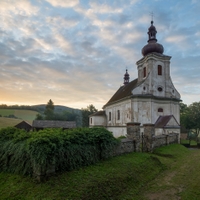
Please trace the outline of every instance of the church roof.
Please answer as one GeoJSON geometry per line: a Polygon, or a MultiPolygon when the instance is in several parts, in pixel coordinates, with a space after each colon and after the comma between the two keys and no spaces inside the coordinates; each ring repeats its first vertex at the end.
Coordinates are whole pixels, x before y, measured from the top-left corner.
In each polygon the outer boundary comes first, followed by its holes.
{"type": "Polygon", "coordinates": [[[99,111],[97,112],[96,112],[90,115],[91,116],[101,116],[105,115],[105,111],[99,111]]]}
{"type": "Polygon", "coordinates": [[[137,86],[138,80],[139,79],[136,79],[132,81],[127,84],[120,87],[117,91],[106,104],[106,105],[103,106],[107,106],[107,105],[117,101],[123,99],[132,95],[132,90],[137,86]]]}
{"type": "Polygon", "coordinates": [[[159,117],[155,123],[155,128],[163,128],[167,125],[171,118],[174,118],[174,119],[177,124],[178,127],[179,125],[179,124],[175,118],[173,115],[167,115],[163,116],[159,116],[159,117]]]}

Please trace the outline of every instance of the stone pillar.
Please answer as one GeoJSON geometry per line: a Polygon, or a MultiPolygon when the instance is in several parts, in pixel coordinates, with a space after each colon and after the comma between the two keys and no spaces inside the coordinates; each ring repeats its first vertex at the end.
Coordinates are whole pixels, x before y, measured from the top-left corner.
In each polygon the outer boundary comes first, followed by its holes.
{"type": "Polygon", "coordinates": [[[133,122],[129,122],[128,124],[127,122],[127,133],[126,137],[131,140],[133,141],[134,146],[134,150],[135,152],[139,152],[140,150],[140,123],[133,122]]]}
{"type": "Polygon", "coordinates": [[[55,174],[55,164],[51,164],[44,166],[40,166],[42,165],[36,164],[34,161],[33,170],[33,175],[38,182],[42,182],[44,181],[50,176],[54,174],[55,174]]]}
{"type": "Polygon", "coordinates": [[[146,152],[152,152],[154,148],[154,143],[155,133],[155,129],[154,124],[143,124],[144,128],[143,141],[143,151],[146,152]]]}

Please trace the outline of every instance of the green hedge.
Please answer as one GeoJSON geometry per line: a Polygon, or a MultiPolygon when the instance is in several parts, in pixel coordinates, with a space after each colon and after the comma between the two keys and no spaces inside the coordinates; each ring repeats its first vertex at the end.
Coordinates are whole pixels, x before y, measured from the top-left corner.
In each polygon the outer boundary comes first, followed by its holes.
{"type": "Polygon", "coordinates": [[[33,175],[33,170],[38,166],[44,168],[49,165],[55,165],[56,171],[66,171],[76,169],[82,166],[90,165],[108,157],[112,156],[112,152],[114,147],[118,144],[118,140],[113,137],[112,133],[103,128],[81,128],[69,130],[55,129],[46,129],[38,131],[28,132],[15,128],[6,128],[0,130],[0,171],[4,171],[23,174],[29,175],[33,175]]]}

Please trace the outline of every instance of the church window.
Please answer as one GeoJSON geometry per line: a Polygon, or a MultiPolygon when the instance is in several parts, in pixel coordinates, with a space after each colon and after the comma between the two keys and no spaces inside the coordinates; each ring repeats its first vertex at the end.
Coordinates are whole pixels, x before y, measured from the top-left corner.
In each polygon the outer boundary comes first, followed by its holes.
{"type": "Polygon", "coordinates": [[[111,112],[109,112],[109,121],[111,121],[111,112]]]}
{"type": "Polygon", "coordinates": [[[158,108],[158,112],[163,112],[163,108],[158,108]]]}
{"type": "Polygon", "coordinates": [[[143,77],[146,77],[146,67],[144,67],[143,70],[143,77]]]}
{"type": "Polygon", "coordinates": [[[92,118],[90,118],[90,124],[92,124],[92,118]]]}
{"type": "Polygon", "coordinates": [[[163,91],[163,88],[162,87],[158,87],[158,91],[161,92],[163,91]]]}
{"type": "Polygon", "coordinates": [[[117,110],[117,120],[120,120],[120,110],[117,110]]]}
{"type": "Polygon", "coordinates": [[[146,90],[146,87],[144,85],[143,90],[146,90]]]}
{"type": "Polygon", "coordinates": [[[158,75],[162,75],[162,66],[160,65],[158,65],[158,75]]]}

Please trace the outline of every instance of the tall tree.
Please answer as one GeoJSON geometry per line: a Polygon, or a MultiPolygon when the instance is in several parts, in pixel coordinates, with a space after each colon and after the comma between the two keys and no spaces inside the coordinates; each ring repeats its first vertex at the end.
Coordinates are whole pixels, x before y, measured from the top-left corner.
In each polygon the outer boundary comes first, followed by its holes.
{"type": "Polygon", "coordinates": [[[54,118],[54,104],[52,100],[50,99],[47,103],[47,105],[46,105],[44,113],[45,117],[46,120],[50,120],[54,118]]]}
{"type": "Polygon", "coordinates": [[[94,106],[95,105],[90,104],[92,105],[87,106],[87,108],[82,108],[82,126],[85,127],[89,127],[89,115],[90,115],[98,111],[94,106]]]}

